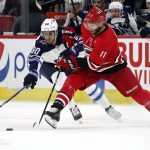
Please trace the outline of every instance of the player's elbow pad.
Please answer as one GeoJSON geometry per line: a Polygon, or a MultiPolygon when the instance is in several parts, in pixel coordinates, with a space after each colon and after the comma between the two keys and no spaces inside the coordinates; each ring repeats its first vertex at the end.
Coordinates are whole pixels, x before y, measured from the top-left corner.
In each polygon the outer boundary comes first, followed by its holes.
{"type": "Polygon", "coordinates": [[[87,58],[76,58],[77,63],[80,68],[90,68],[88,67],[87,58]]]}

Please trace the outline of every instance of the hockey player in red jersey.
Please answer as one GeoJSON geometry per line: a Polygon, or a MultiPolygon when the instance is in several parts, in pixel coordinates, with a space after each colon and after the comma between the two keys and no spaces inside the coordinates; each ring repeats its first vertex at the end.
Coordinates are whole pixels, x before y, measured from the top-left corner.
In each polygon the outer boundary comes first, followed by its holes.
{"type": "Polygon", "coordinates": [[[60,91],[51,107],[50,111],[45,112],[45,121],[53,127],[56,128],[57,123],[60,119],[60,113],[63,108],[69,103],[74,94],[78,90],[82,90],[88,87],[101,79],[106,80],[113,84],[123,95],[127,97],[131,97],[137,102],[145,107],[150,112],[150,93],[142,88],[139,82],[132,72],[128,66],[127,68],[127,63],[121,54],[121,51],[119,50],[117,38],[113,30],[109,27],[105,21],[105,16],[104,12],[99,9],[95,7],[90,10],[86,16],[83,23],[81,27],[83,42],[86,48],[89,52],[89,56],[85,58],[79,58],[81,57],[76,58],[72,56],[58,60],[56,64],[60,69],[72,71],[73,72],[69,75],[60,91]]]}

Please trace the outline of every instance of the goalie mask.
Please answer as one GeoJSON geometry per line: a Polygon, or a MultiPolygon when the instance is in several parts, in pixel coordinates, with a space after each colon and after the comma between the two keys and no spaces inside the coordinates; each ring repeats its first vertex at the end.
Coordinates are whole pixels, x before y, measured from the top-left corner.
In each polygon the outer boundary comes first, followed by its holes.
{"type": "Polygon", "coordinates": [[[55,19],[45,19],[41,26],[41,34],[47,42],[49,44],[55,44],[56,42],[57,37],[58,33],[58,25],[55,19]]]}
{"type": "Polygon", "coordinates": [[[100,9],[96,7],[93,7],[88,13],[85,18],[84,20],[84,24],[85,28],[91,32],[93,34],[98,34],[100,31],[105,21],[106,17],[105,12],[100,9]]]}

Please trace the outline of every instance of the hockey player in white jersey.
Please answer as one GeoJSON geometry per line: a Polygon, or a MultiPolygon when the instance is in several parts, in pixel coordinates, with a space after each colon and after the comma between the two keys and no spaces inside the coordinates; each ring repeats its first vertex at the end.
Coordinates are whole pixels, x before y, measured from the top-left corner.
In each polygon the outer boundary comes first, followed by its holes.
{"type": "MultiPolygon", "coordinates": [[[[39,73],[40,74],[46,78],[49,82],[53,83],[53,76],[57,71],[58,70],[54,67],[55,65],[55,60],[57,60],[61,52],[63,52],[66,48],[62,42],[62,37],[61,37],[63,29],[61,27],[58,31],[58,25],[55,19],[45,19],[41,26],[41,34],[36,40],[34,48],[31,51],[28,57],[28,63],[29,73],[25,76],[24,81],[24,86],[31,85],[32,90],[33,89],[39,77],[39,73]]],[[[75,121],[81,118],[82,118],[82,114],[81,114],[79,109],[75,103],[73,99],[70,104],[67,106],[69,107],[75,121]]]]}

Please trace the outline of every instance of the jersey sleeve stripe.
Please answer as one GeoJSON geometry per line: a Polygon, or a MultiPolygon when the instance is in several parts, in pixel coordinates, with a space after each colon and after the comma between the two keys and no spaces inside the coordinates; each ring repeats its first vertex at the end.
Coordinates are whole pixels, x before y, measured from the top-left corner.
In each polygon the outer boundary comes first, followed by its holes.
{"type": "Polygon", "coordinates": [[[94,71],[98,71],[97,70],[100,66],[95,64],[89,60],[89,57],[87,57],[87,60],[89,68],[94,71]]]}

